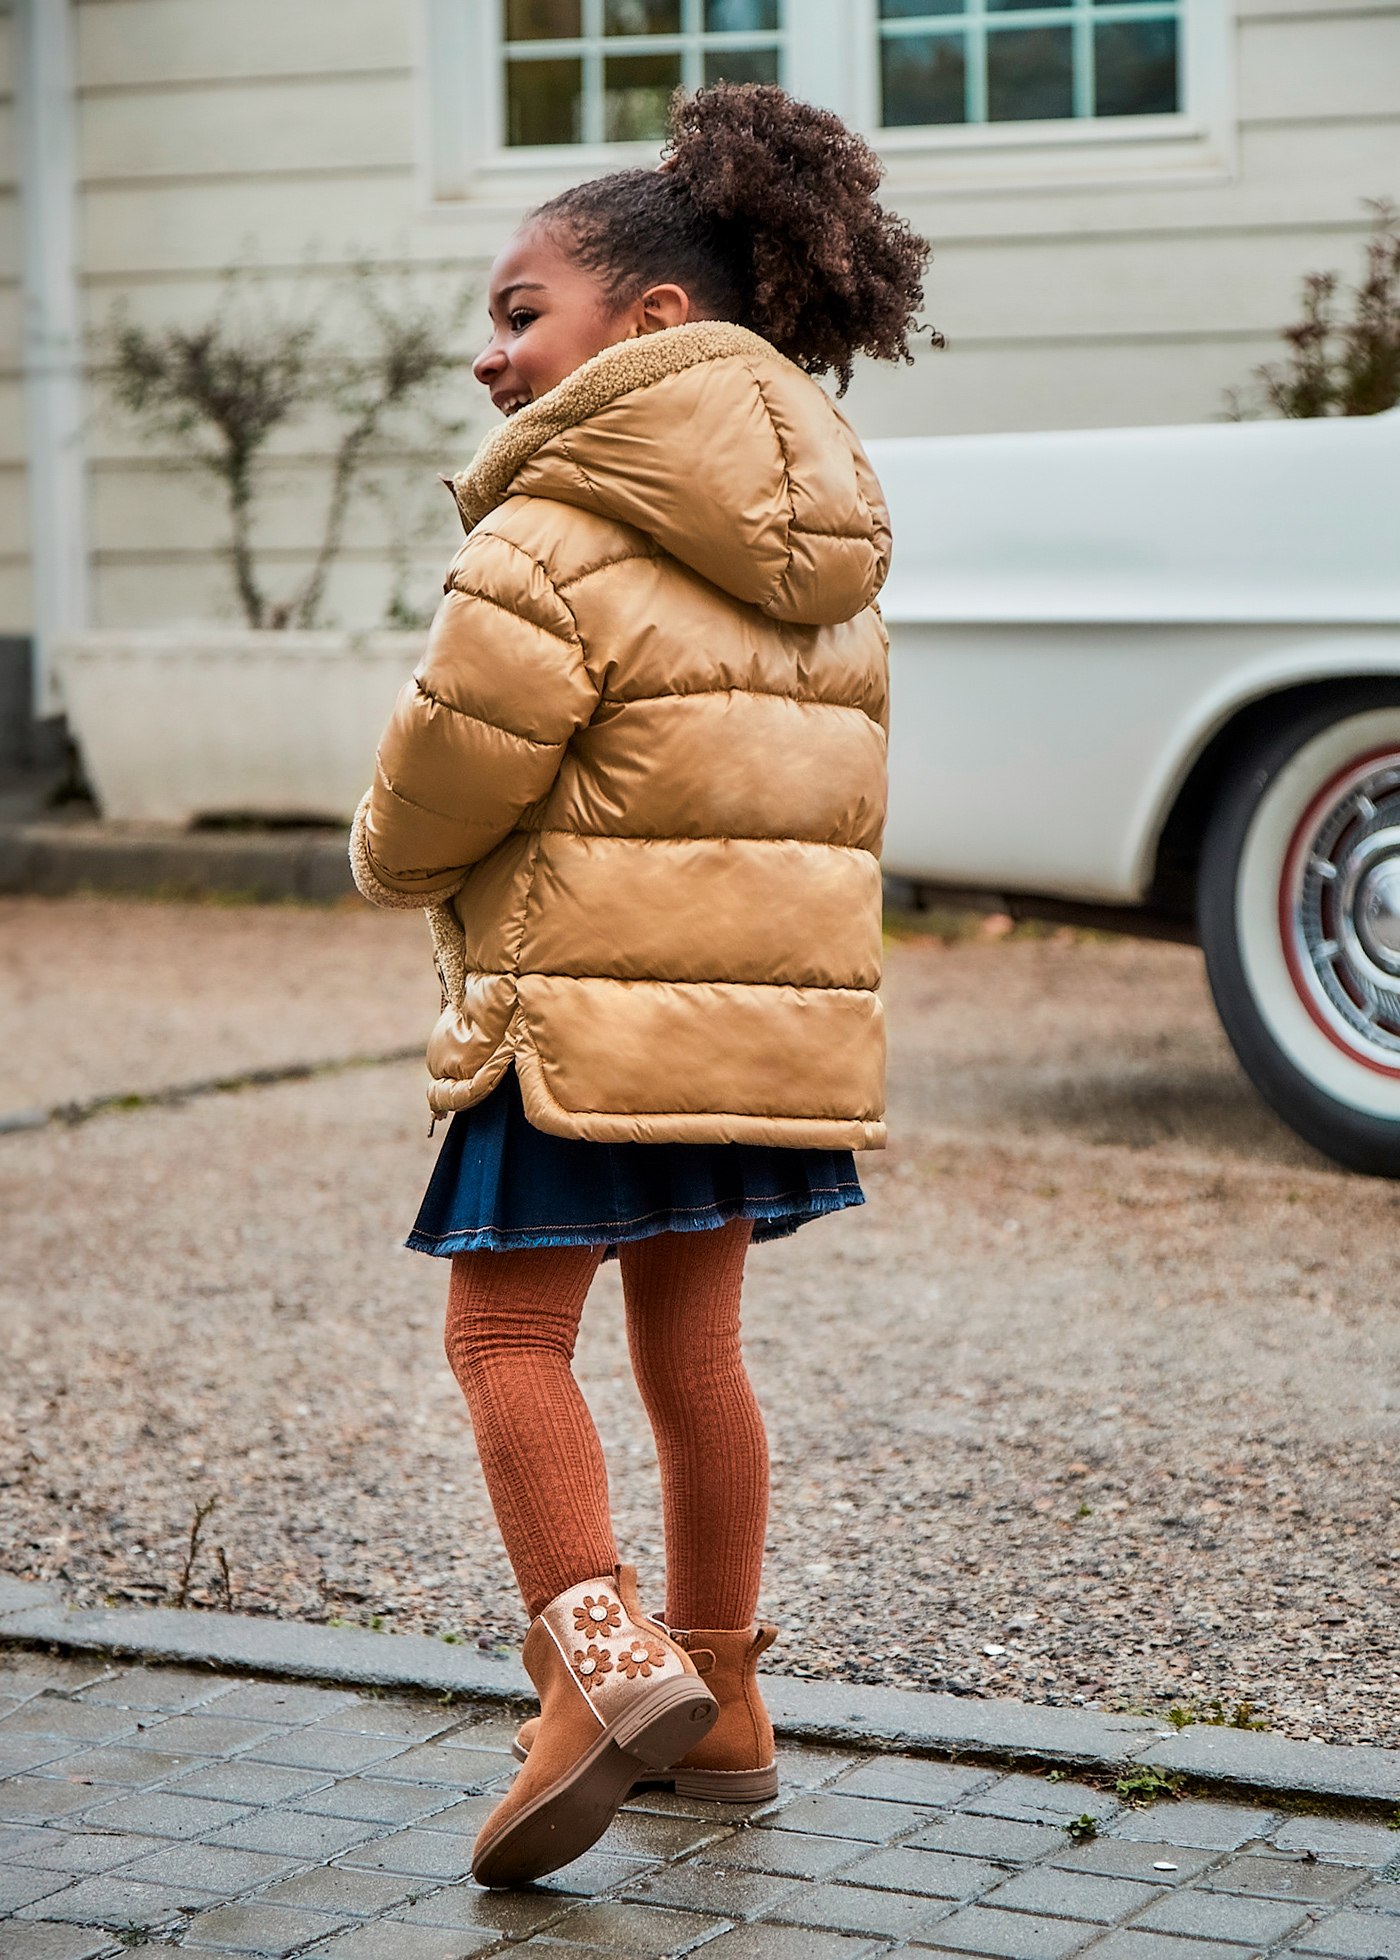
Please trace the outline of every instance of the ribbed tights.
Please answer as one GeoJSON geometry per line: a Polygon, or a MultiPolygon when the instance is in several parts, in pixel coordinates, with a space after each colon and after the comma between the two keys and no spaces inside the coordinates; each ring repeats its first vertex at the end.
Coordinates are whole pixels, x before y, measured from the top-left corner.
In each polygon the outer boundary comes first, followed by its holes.
{"type": "MultiPolygon", "coordinates": [[[[723,1228],[648,1238],[619,1249],[632,1364],[657,1444],[662,1487],[667,1571],[667,1620],[677,1628],[739,1628],[752,1623],[757,1603],[767,1516],[768,1458],[763,1421],[741,1357],[739,1297],[751,1225],[740,1221],[723,1228]]],[[[452,1259],[445,1341],[448,1360],[467,1400],[484,1474],[505,1546],[531,1618],[563,1590],[611,1570],[616,1560],[602,1447],[571,1367],[583,1303],[602,1257],[600,1247],[572,1247],[458,1254],[452,1259]]]]}

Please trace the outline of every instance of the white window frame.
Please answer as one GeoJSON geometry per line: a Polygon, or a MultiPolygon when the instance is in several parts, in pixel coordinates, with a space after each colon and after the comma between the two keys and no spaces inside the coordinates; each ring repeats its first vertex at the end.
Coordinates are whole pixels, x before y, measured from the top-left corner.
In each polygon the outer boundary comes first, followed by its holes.
{"type": "MultiPolygon", "coordinates": [[[[889,196],[928,194],[1220,181],[1236,168],[1232,54],[1234,0],[1180,0],[1182,107],[1167,115],[880,127],[878,0],[786,0],[782,47],[782,76],[793,93],[835,109],[870,139],[889,167],[889,196]]],[[[423,166],[429,209],[449,215],[466,205],[504,215],[592,174],[658,159],[656,143],[605,143],[513,148],[504,143],[500,0],[420,0],[421,70],[425,80],[423,166]]]]}

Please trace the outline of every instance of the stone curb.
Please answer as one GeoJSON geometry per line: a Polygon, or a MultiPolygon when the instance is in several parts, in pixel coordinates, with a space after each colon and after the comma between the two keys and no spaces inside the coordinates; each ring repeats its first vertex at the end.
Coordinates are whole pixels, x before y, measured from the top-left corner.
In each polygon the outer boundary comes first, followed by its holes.
{"type": "MultiPolygon", "coordinates": [[[[1194,1726],[1181,1731],[1163,1730],[1152,1719],[864,1685],[806,1681],[768,1674],[763,1687],[777,1730],[785,1739],[914,1751],[935,1755],[1118,1771],[1135,1762],[1232,1790],[1377,1805],[1400,1803],[1400,1750],[1295,1741],[1269,1734],[1194,1726]]],[[[0,1645],[45,1645],[159,1661],[193,1663],[356,1686],[390,1687],[503,1703],[533,1700],[531,1684],[517,1661],[420,1635],[376,1633],[217,1612],[162,1609],[67,1609],[54,1587],[0,1576],[0,1645]]]]}
{"type": "Polygon", "coordinates": [[[345,833],[312,829],[184,832],[157,826],[114,826],[95,821],[34,820],[0,823],[0,892],[60,896],[82,891],[159,894],[164,897],[197,897],[216,892],[261,901],[328,902],[353,893],[345,833]]]}

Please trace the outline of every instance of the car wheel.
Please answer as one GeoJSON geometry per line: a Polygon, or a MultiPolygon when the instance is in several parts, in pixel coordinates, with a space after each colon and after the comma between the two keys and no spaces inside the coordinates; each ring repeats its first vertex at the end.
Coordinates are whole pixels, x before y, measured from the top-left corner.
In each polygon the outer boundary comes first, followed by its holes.
{"type": "Polygon", "coordinates": [[[1235,1052],[1260,1093],[1296,1132],[1336,1161],[1361,1172],[1400,1178],[1400,685],[1361,684],[1293,713],[1241,754],[1217,801],[1203,844],[1198,889],[1198,924],[1215,1004],[1235,1052]]]}

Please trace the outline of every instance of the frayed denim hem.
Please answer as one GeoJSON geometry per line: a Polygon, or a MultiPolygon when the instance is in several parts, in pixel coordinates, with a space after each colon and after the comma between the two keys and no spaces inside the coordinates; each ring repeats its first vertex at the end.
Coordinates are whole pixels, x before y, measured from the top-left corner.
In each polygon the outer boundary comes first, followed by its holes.
{"type": "Polygon", "coordinates": [[[811,1193],[795,1207],[791,1199],[747,1200],[697,1211],[670,1211],[608,1227],[608,1237],[600,1237],[603,1227],[539,1228],[503,1229],[491,1225],[439,1236],[412,1231],[404,1243],[408,1249],[446,1258],[466,1251],[493,1251],[603,1245],[605,1260],[616,1256],[617,1246],[666,1233],[695,1232],[718,1228],[744,1217],[755,1221],[754,1244],[789,1236],[814,1218],[865,1204],[865,1197],[858,1185],[811,1193]]]}

